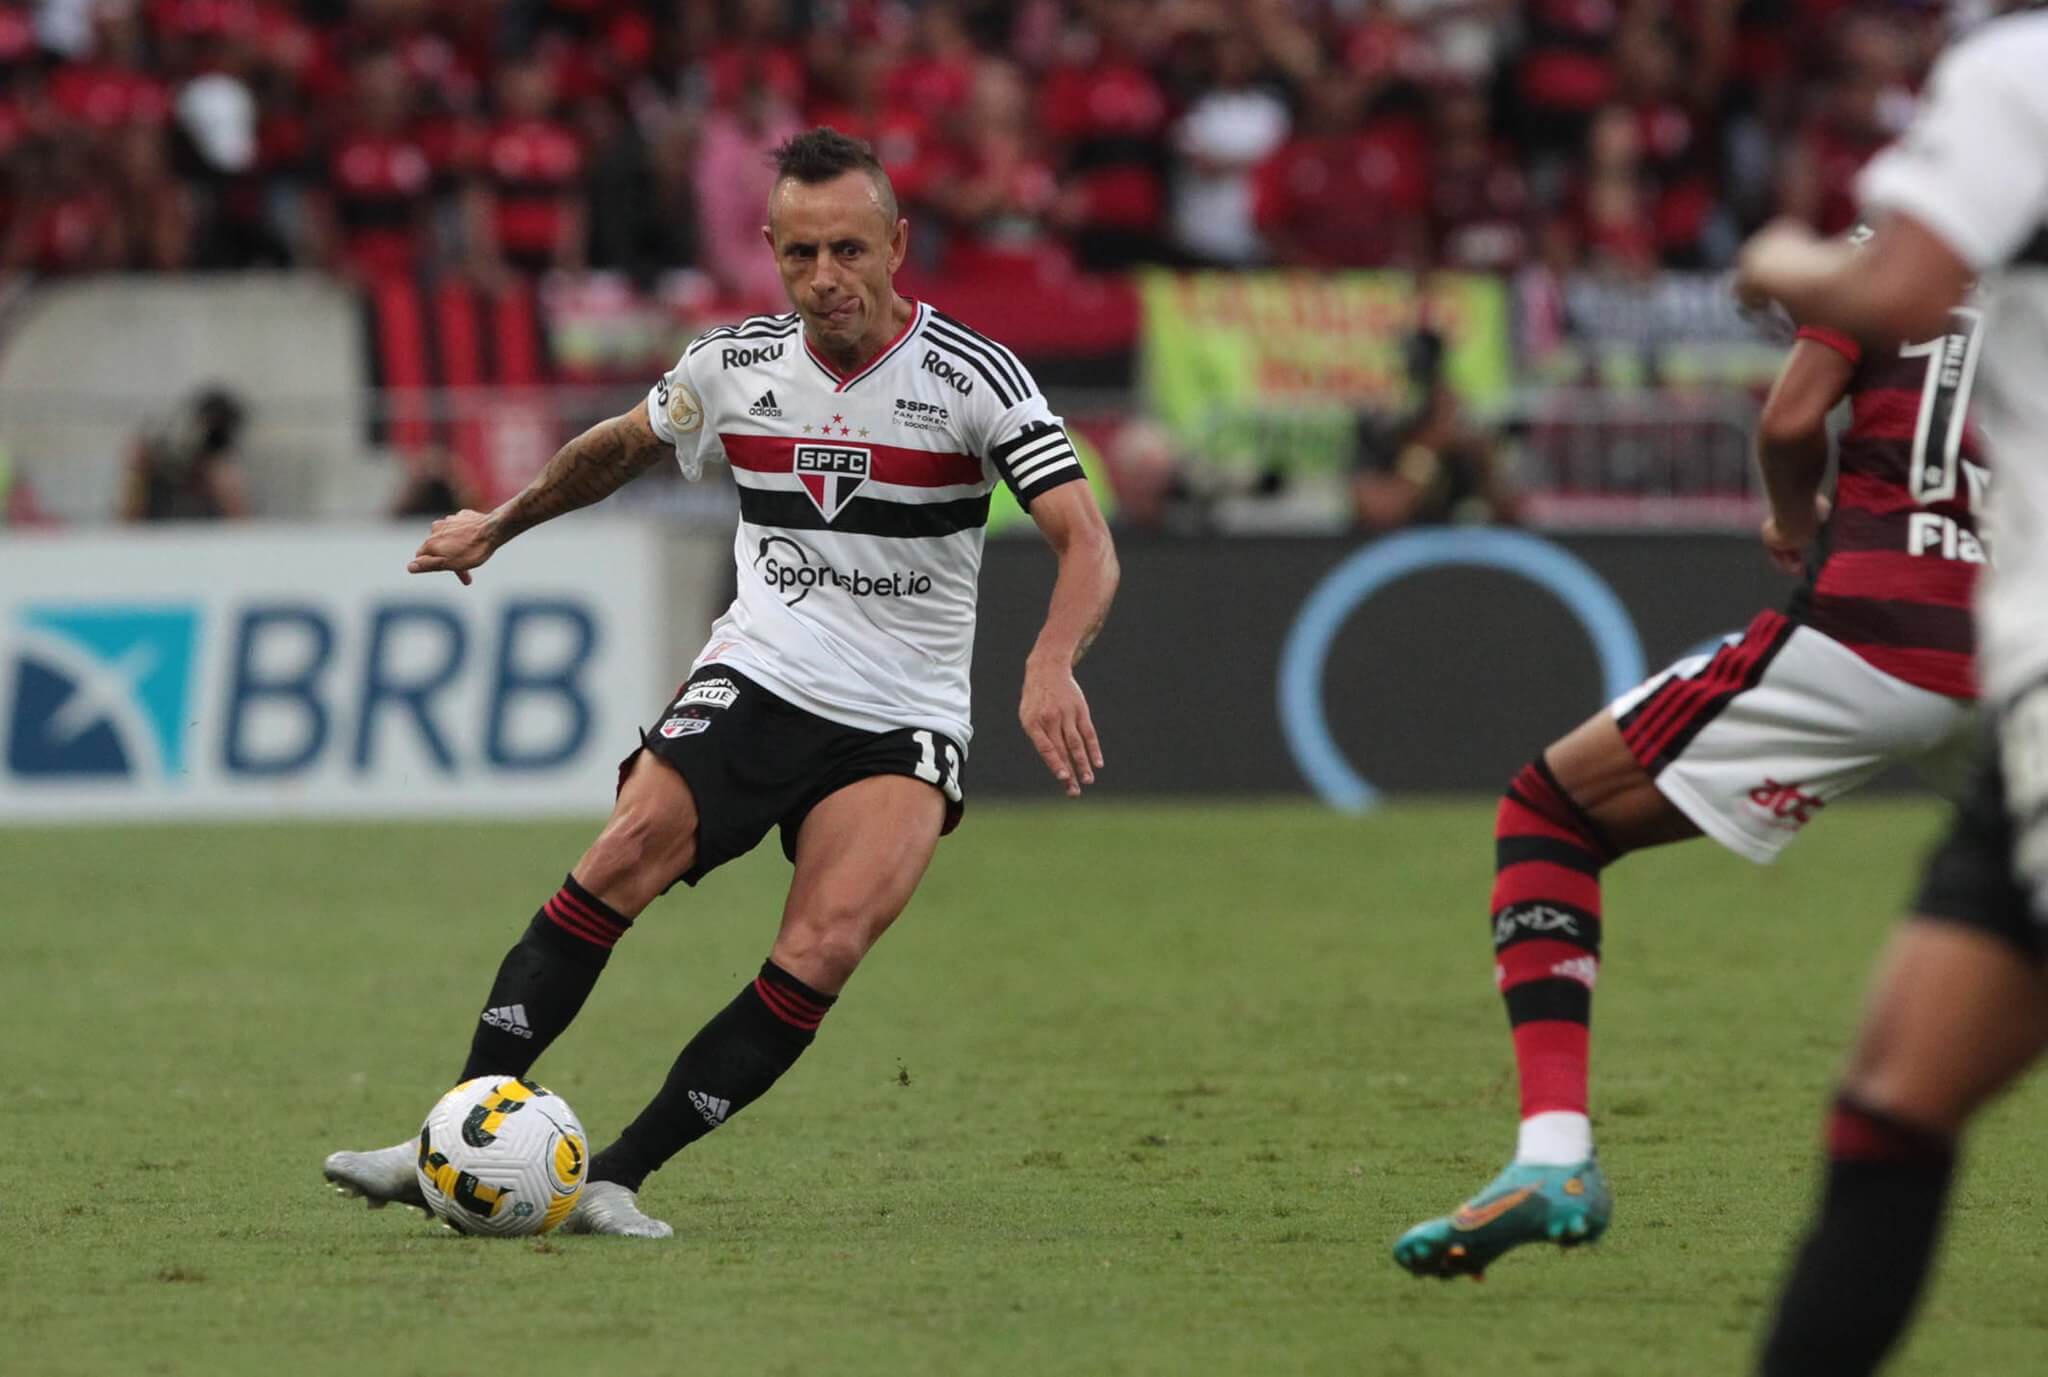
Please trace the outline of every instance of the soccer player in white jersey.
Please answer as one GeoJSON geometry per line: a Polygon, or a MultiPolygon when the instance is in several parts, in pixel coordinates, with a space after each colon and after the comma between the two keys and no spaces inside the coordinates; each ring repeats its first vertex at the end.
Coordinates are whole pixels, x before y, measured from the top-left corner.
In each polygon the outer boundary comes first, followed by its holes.
{"type": "MultiPolygon", "coordinates": [[[[461,1075],[523,1075],[580,1010],[617,941],[656,896],[750,850],[775,828],[795,871],[777,935],[761,972],[683,1048],[660,1092],[614,1142],[595,1155],[568,1229],[663,1237],[671,1228],[639,1210],[636,1195],[648,1174],[764,1093],[799,1057],[864,955],[905,907],[943,835],[961,820],[977,578],[992,489],[1008,483],[1059,557],[1049,612],[1026,666],[1019,717],[1056,781],[1075,797],[1105,763],[1074,669],[1104,622],[1119,575],[1111,539],[1061,422],[1011,351],[893,288],[909,234],[886,174],[865,143],[819,128],[783,145],[764,234],[795,311],[714,330],[695,342],[641,404],[568,443],[524,491],[493,513],[466,511],[437,522],[409,569],[455,572],[463,581],[518,532],[601,498],[669,456],[693,479],[707,460],[724,457],[738,486],[737,595],[676,695],[623,765],[613,816],[505,958],[485,1001],[461,1075]]],[[[328,1157],[324,1171],[343,1193],[419,1205],[411,1142],[328,1157]]]]}
{"type": "Polygon", "coordinates": [[[1915,126],[1863,172],[1858,192],[1878,232],[1858,259],[1791,226],[1768,227],[1743,251],[1737,288],[1753,303],[1774,298],[1795,316],[1871,341],[1928,337],[1981,274],[1991,304],[1979,393],[1986,440],[2001,477],[1990,508],[1993,568],[1979,584],[1979,678],[1989,726],[1979,777],[1927,866],[1914,911],[1886,954],[1828,1125],[1828,1169],[1818,1213],[1786,1283],[1759,1365],[1765,1377],[1862,1377],[1875,1369],[1900,1336],[1931,1264],[1959,1138],[1969,1118],[2048,1048],[2048,574],[2048,78],[2048,15],[2030,14],[1993,21],[1941,58],[1915,126]]]}

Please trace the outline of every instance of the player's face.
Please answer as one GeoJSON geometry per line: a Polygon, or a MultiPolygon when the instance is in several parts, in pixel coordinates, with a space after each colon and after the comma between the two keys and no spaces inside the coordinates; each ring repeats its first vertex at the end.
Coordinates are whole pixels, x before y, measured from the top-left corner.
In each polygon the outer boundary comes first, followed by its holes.
{"type": "Polygon", "coordinates": [[[893,300],[892,275],[902,263],[907,242],[907,222],[890,218],[875,183],[863,172],[853,170],[825,183],[810,185],[785,178],[772,193],[766,237],[776,256],[785,291],[819,346],[829,352],[859,352],[862,346],[879,347],[894,328],[889,309],[893,300]]]}

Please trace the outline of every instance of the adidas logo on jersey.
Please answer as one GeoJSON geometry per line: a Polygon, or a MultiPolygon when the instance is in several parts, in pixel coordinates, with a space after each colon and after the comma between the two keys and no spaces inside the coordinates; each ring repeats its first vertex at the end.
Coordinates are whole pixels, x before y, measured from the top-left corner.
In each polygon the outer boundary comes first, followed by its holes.
{"type": "Polygon", "coordinates": [[[784,414],[779,407],[772,389],[758,397],[749,409],[749,415],[755,417],[781,418],[784,414]]]}
{"type": "Polygon", "coordinates": [[[488,1009],[481,1017],[484,1023],[525,1039],[532,1039],[533,1032],[528,1022],[523,1003],[488,1009]]]}
{"type": "Polygon", "coordinates": [[[694,1090],[689,1092],[687,1098],[709,1125],[714,1128],[723,1123],[730,1111],[730,1100],[714,1097],[694,1090]]]}

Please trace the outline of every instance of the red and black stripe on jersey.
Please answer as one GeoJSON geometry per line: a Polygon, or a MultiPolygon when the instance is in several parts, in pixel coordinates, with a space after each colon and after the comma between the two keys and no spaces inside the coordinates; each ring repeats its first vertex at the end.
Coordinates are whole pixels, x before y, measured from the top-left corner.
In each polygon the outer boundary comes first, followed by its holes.
{"type": "MultiPolygon", "coordinates": [[[[854,494],[830,516],[802,491],[741,485],[737,489],[742,519],[756,526],[908,539],[940,537],[987,526],[990,494],[916,502],[854,494]]],[[[927,451],[863,440],[857,446],[866,455],[868,481],[918,490],[977,485],[984,475],[979,461],[965,453],[927,451]]],[[[733,469],[766,474],[794,473],[796,452],[809,444],[796,438],[726,433],[719,439],[733,469]]]]}
{"type": "Polygon", "coordinates": [[[830,519],[803,493],[745,487],[738,488],[741,519],[756,526],[794,530],[829,531],[839,534],[911,539],[942,537],[987,526],[990,503],[989,494],[917,505],[855,495],[830,519]]]}
{"type": "Polygon", "coordinates": [[[1935,548],[1916,553],[1927,529],[1923,513],[1939,517],[1953,540],[1978,550],[1970,478],[1962,464],[1987,467],[1977,435],[1953,409],[1966,401],[1978,338],[1975,317],[1959,314],[1957,332],[1932,345],[1910,345],[1896,351],[1866,351],[1848,337],[1817,327],[1802,327],[1798,336],[1837,350],[1854,365],[1849,392],[1851,422],[1838,441],[1834,511],[1824,527],[1808,579],[1787,610],[1790,616],[1841,643],[1883,672],[1929,691],[1962,698],[1975,697],[1974,636],[1970,607],[1980,563],[1935,548]],[[1929,367],[1948,369],[1930,388],[1929,367]],[[1959,439],[1952,457],[1947,440],[1953,427],[1959,439]]]}

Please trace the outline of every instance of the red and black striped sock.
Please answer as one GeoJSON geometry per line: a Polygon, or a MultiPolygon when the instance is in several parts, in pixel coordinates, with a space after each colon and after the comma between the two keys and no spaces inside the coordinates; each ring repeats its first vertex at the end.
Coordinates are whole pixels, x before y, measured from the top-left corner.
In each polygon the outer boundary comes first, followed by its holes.
{"type": "Polygon", "coordinates": [[[629,929],[634,919],[615,911],[570,876],[535,916],[524,934],[502,961],[480,1017],[459,1082],[483,1075],[525,1075],[547,1046],[569,1026],[588,997],[619,938],[629,929]]]}
{"type": "Polygon", "coordinates": [[[1591,994],[1597,974],[1601,937],[1600,870],[1616,856],[1596,824],[1560,786],[1541,757],[1516,775],[1500,804],[1496,828],[1496,879],[1491,904],[1497,987],[1505,998],[1519,1074],[1522,1118],[1549,1111],[1586,1112],[1591,994]]]}
{"type": "Polygon", "coordinates": [[[647,1175],[762,1095],[787,1071],[814,1039],[817,1028],[837,997],[818,992],[769,960],[755,979],[700,1031],[680,1053],[660,1091],[616,1141],[592,1157],[588,1180],[617,1182],[637,1191],[647,1175]]]}
{"type": "Polygon", "coordinates": [[[1763,1377],[1865,1377],[1875,1371],[1901,1335],[1922,1290],[1936,1245],[1954,1163],[1954,1143],[1948,1138],[1872,1110],[1845,1096],[1835,1104],[1828,1127],[1828,1167],[1818,1220],[1799,1251],[1780,1298],[1758,1370],[1763,1377]]]}

